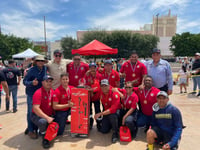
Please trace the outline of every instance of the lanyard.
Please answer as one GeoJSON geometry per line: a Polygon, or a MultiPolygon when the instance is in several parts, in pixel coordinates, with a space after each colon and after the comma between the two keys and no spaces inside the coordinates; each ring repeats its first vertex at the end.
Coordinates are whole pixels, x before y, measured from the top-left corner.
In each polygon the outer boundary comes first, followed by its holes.
{"type": "Polygon", "coordinates": [[[51,101],[51,89],[49,92],[49,95],[47,91],[47,93],[49,101],[50,103],[51,101]]]}
{"type": "Polygon", "coordinates": [[[69,100],[70,98],[70,90],[69,86],[66,90],[67,96],[69,100]]]}
{"type": "Polygon", "coordinates": [[[130,96],[127,96],[126,100],[125,98],[125,104],[124,102],[125,106],[130,96]]]}
{"type": "Polygon", "coordinates": [[[137,65],[137,61],[135,64],[134,69],[132,63],[130,61],[131,68],[134,73],[137,65]]]}
{"type": "Polygon", "coordinates": [[[75,67],[75,64],[74,66],[75,73],[76,75],[78,73],[80,66],[80,65],[77,67],[75,67]],[[75,68],[76,68],[77,68],[76,70],[75,68]]]}
{"type": "Polygon", "coordinates": [[[151,87],[147,92],[146,94],[144,89],[143,92],[144,90],[144,95],[145,99],[146,99],[151,89],[151,87]]]}

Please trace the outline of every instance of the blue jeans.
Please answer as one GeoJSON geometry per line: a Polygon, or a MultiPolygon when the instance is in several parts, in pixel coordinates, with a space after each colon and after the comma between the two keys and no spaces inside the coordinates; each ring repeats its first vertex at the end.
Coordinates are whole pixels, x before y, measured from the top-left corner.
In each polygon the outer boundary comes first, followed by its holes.
{"type": "MultiPolygon", "coordinates": [[[[13,106],[13,111],[17,110],[17,97],[18,85],[10,85],[8,86],[9,90],[9,94],[10,96],[12,92],[13,106]]],[[[10,101],[6,100],[6,110],[9,110],[10,105],[10,101]]]]}
{"type": "Polygon", "coordinates": [[[31,119],[34,124],[39,128],[41,134],[44,135],[49,124],[48,123],[46,119],[40,117],[33,113],[31,115],[31,119]]]}
{"type": "Polygon", "coordinates": [[[69,113],[70,115],[70,110],[66,110],[68,111],[56,111],[55,118],[55,123],[56,121],[59,125],[59,129],[57,135],[62,135],[65,129],[66,121],[68,117],[69,113]]]}
{"type": "Polygon", "coordinates": [[[28,131],[31,132],[32,132],[36,129],[38,128],[34,125],[34,124],[31,119],[32,109],[32,96],[34,95],[27,95],[27,117],[28,131]]]}
{"type": "Polygon", "coordinates": [[[150,126],[151,120],[152,120],[152,116],[150,116],[144,115],[141,111],[138,115],[137,124],[138,127],[150,126]]]}
{"type": "Polygon", "coordinates": [[[196,91],[197,87],[197,84],[200,91],[200,76],[196,76],[198,77],[192,77],[193,81],[193,91],[196,91]]]}

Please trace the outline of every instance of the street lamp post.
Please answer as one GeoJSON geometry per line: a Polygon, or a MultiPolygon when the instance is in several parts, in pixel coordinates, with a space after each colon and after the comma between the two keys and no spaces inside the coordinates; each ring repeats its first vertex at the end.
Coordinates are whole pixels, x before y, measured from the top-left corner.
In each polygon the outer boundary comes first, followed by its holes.
{"type": "Polygon", "coordinates": [[[156,25],[156,36],[158,36],[158,19],[159,13],[155,16],[157,17],[156,20],[157,18],[156,25]]]}

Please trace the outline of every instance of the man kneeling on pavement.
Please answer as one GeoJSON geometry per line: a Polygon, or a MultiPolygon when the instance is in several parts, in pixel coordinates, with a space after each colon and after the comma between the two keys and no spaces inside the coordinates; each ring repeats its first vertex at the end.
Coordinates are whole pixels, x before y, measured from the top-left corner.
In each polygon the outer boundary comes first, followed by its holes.
{"type": "Polygon", "coordinates": [[[38,127],[41,134],[43,138],[42,144],[43,146],[43,148],[49,148],[50,146],[50,142],[46,139],[44,138],[48,125],[53,122],[54,118],[53,117],[53,112],[52,103],[53,95],[52,82],[53,78],[51,76],[47,75],[43,77],[42,86],[42,87],[35,92],[33,96],[33,108],[32,112],[31,119],[36,126],[38,127]]]}
{"type": "Polygon", "coordinates": [[[163,91],[160,91],[157,95],[157,104],[156,102],[153,106],[153,112],[151,124],[151,128],[147,131],[147,135],[148,149],[146,150],[153,150],[153,145],[155,142],[162,145],[162,149],[165,150],[176,150],[178,146],[178,143],[181,137],[183,126],[181,113],[180,113],[179,109],[178,109],[169,102],[169,98],[167,93],[163,91]]]}

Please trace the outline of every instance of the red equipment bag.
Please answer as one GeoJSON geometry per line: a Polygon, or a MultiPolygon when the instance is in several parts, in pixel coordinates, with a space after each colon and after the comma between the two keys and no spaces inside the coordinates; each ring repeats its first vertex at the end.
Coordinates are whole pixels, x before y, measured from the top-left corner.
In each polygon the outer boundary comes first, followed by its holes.
{"type": "Polygon", "coordinates": [[[120,141],[125,142],[131,142],[132,140],[130,129],[126,126],[121,126],[120,129],[120,141]]]}
{"type": "Polygon", "coordinates": [[[46,132],[45,137],[43,137],[49,141],[52,141],[57,135],[57,134],[59,127],[58,123],[54,122],[53,122],[49,124],[47,129],[46,132]]]}

